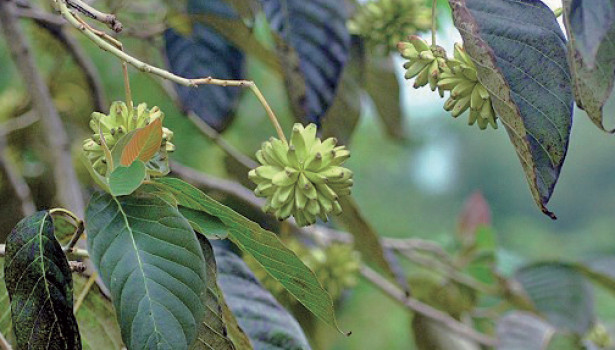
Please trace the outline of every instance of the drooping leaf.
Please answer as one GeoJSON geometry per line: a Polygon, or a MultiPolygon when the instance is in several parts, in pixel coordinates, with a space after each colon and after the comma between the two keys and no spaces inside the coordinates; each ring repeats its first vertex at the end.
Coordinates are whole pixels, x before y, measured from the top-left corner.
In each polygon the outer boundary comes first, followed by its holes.
{"type": "MultiPolygon", "coordinates": [[[[613,0],[604,0],[588,2],[565,0],[563,4],[565,13],[564,18],[569,39],[568,52],[573,82],[575,97],[578,107],[585,110],[593,123],[601,129],[605,130],[603,119],[603,108],[612,91],[615,77],[615,27],[614,16],[615,6],[613,0]]],[[[609,130],[612,134],[615,129],[609,130]]]]}
{"type": "Polygon", "coordinates": [[[196,188],[178,179],[168,178],[156,179],[155,184],[174,194],[180,205],[186,207],[205,212],[220,219],[229,228],[229,239],[243,251],[254,257],[265,269],[269,274],[277,280],[299,301],[309,310],[323,321],[339,330],[335,317],[331,298],[319,283],[314,273],[290,250],[286,247],[274,233],[265,230],[258,225],[208,196],[196,188]]]}
{"type": "Polygon", "coordinates": [[[369,59],[366,65],[364,88],[369,95],[373,103],[380,121],[387,135],[396,140],[402,140],[405,136],[405,128],[404,117],[401,109],[400,86],[391,57],[384,59],[369,59]]]}
{"type": "Polygon", "coordinates": [[[379,235],[371,225],[364,217],[355,201],[349,197],[341,197],[339,201],[344,211],[339,216],[333,217],[334,222],[338,222],[348,230],[354,237],[354,246],[361,254],[363,259],[379,268],[391,276],[396,276],[386,258],[384,250],[380,242],[379,235]]]}
{"type": "Polygon", "coordinates": [[[497,335],[498,341],[497,350],[583,350],[579,336],[569,333],[559,331],[554,327],[535,315],[525,312],[520,312],[516,311],[507,314],[500,319],[497,324],[497,335]]]}
{"type": "MultiPolygon", "coordinates": [[[[187,78],[200,78],[211,77],[223,79],[243,79],[244,55],[219,33],[209,25],[196,21],[191,36],[183,36],[171,29],[167,30],[164,35],[165,39],[166,54],[170,69],[174,73],[187,78]]],[[[177,91],[185,109],[192,111],[211,126],[218,131],[224,130],[231,122],[240,92],[240,88],[205,85],[197,88],[177,86],[177,91]]],[[[238,16],[230,5],[223,0],[189,0],[186,12],[191,15],[212,15],[229,20],[237,20],[238,16]]]]}
{"type": "Polygon", "coordinates": [[[146,170],[145,165],[141,160],[137,160],[128,166],[120,166],[114,169],[109,176],[109,186],[111,194],[115,196],[129,195],[135,191],[143,182],[146,176],[146,170]]]}
{"type": "Polygon", "coordinates": [[[543,212],[555,219],[555,215],[547,210],[546,206],[552,194],[567,152],[571,126],[573,101],[565,38],[552,11],[539,0],[448,0],[453,10],[454,23],[461,33],[465,49],[477,66],[479,80],[489,90],[495,110],[506,129],[519,157],[535,201],[543,212]]]}
{"type": "Polygon", "coordinates": [[[97,268],[104,283],[110,290],[125,344],[130,349],[152,348],[163,349],[187,349],[195,340],[197,326],[204,316],[204,307],[201,301],[201,295],[205,290],[206,279],[204,258],[194,232],[187,221],[176,208],[160,198],[144,193],[140,193],[116,198],[108,194],[99,192],[93,195],[87,208],[85,218],[90,258],[97,268]]]}
{"type": "Polygon", "coordinates": [[[286,79],[287,90],[291,101],[291,106],[295,115],[300,121],[320,124],[321,119],[332,103],[348,56],[350,38],[346,25],[347,15],[344,1],[318,0],[305,1],[301,0],[260,0],[271,27],[279,35],[282,40],[278,40],[278,46],[286,79]]]}
{"type": "Polygon", "coordinates": [[[612,40],[607,38],[615,22],[615,2],[611,0],[596,0],[592,1],[572,0],[565,0],[569,21],[567,26],[575,39],[573,43],[574,47],[578,50],[589,68],[593,68],[597,56],[601,46],[606,41],[612,40]]]}
{"type": "Polygon", "coordinates": [[[465,202],[463,208],[459,216],[458,223],[457,235],[460,240],[461,241],[466,244],[473,244],[476,239],[476,232],[479,227],[484,226],[490,226],[491,222],[491,210],[484,196],[479,192],[474,192],[465,202]]]}
{"type": "Polygon", "coordinates": [[[451,331],[442,325],[430,319],[419,314],[414,314],[412,322],[412,328],[416,345],[419,350],[449,350],[453,349],[458,350],[479,350],[481,349],[479,345],[466,338],[451,331]]]}
{"type": "Polygon", "coordinates": [[[73,304],[73,291],[71,271],[62,248],[55,238],[52,219],[48,211],[41,211],[21,220],[7,238],[4,274],[6,286],[11,302],[12,322],[18,348],[25,349],[82,349],[78,325],[72,310],[73,304]]]}
{"type": "Polygon", "coordinates": [[[190,222],[195,231],[204,235],[209,239],[223,239],[228,237],[228,228],[223,224],[219,218],[197,210],[180,206],[178,209],[183,216],[190,222]]]}
{"type": "Polygon", "coordinates": [[[239,257],[226,248],[216,244],[214,248],[218,269],[218,283],[229,306],[241,327],[247,334],[256,350],[282,349],[287,350],[309,350],[310,347],[302,330],[297,322],[274,298],[267,290],[263,288],[253,274],[239,257]]]}
{"type": "MultiPolygon", "coordinates": [[[[83,300],[81,305],[76,313],[76,317],[79,325],[83,347],[86,350],[113,349],[118,349],[122,348],[122,340],[120,331],[116,319],[116,315],[112,304],[101,292],[97,285],[93,284],[83,300]]],[[[75,298],[80,296],[87,282],[87,278],[75,274],[74,279],[74,294],[75,298]]]]}
{"type": "MultiPolygon", "coordinates": [[[[201,245],[206,262],[207,278],[206,294],[204,296],[205,312],[205,316],[198,329],[197,340],[191,349],[194,350],[208,350],[212,349],[219,350],[237,350],[252,349],[250,341],[240,328],[235,328],[238,332],[234,332],[236,337],[232,336],[234,329],[234,325],[227,326],[223,308],[227,307],[224,298],[221,294],[218,287],[217,280],[216,262],[213,249],[207,239],[199,236],[199,241],[201,245]]],[[[232,323],[237,323],[234,319],[232,323]]],[[[230,317],[234,317],[231,313],[230,317]]]]}
{"type": "Polygon", "coordinates": [[[536,309],[548,319],[550,323],[559,328],[583,334],[591,328],[595,320],[595,312],[593,298],[593,290],[585,278],[573,268],[566,264],[552,263],[540,263],[521,268],[514,277],[520,282],[536,309]]]}
{"type": "Polygon", "coordinates": [[[581,273],[592,281],[604,287],[612,293],[615,293],[615,257],[609,256],[593,259],[585,264],[577,263],[570,264],[570,266],[581,273]]]}
{"type": "MultiPolygon", "coordinates": [[[[162,128],[162,123],[160,119],[156,119],[148,125],[131,133],[130,138],[121,150],[121,156],[119,165],[129,167],[134,161],[139,160],[146,164],[160,149],[163,135],[162,128]]],[[[130,137],[127,135],[123,137],[130,137]]]]}

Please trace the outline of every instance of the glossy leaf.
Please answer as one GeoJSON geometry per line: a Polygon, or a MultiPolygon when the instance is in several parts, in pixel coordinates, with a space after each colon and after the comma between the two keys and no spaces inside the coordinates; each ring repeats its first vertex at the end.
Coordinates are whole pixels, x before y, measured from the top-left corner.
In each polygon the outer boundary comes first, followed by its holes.
{"type": "MultiPolygon", "coordinates": [[[[171,29],[167,30],[164,35],[167,60],[171,71],[176,74],[190,78],[204,78],[209,76],[222,79],[243,79],[244,55],[222,35],[207,24],[198,21],[194,23],[192,34],[188,36],[184,36],[171,29]]],[[[218,131],[224,130],[231,122],[242,88],[207,85],[196,88],[177,85],[177,91],[184,108],[193,112],[218,131]]],[[[231,6],[223,0],[189,0],[186,12],[191,15],[212,15],[228,20],[237,20],[238,16],[231,6]]]]}
{"type": "Polygon", "coordinates": [[[339,330],[335,317],[332,300],[318,281],[314,273],[290,250],[286,247],[274,233],[265,230],[255,223],[222,204],[214,200],[196,188],[178,179],[168,178],[155,180],[156,185],[174,194],[178,202],[182,206],[205,212],[220,219],[229,228],[229,239],[243,251],[254,257],[265,269],[269,274],[277,280],[299,301],[309,310],[323,321],[339,330]]]}
{"type": "Polygon", "coordinates": [[[555,215],[546,208],[559,176],[567,151],[572,121],[572,109],[573,101],[565,39],[552,11],[539,0],[448,0],[453,10],[454,23],[462,35],[465,49],[477,66],[479,80],[488,89],[500,120],[504,124],[522,165],[535,201],[542,211],[554,219],[555,215]]]}
{"type": "Polygon", "coordinates": [[[180,213],[188,220],[195,231],[204,235],[209,239],[223,239],[228,237],[228,228],[223,224],[219,218],[210,215],[201,211],[196,210],[180,206],[179,209],[180,213]]]}
{"type": "Polygon", "coordinates": [[[558,331],[557,329],[537,316],[526,312],[511,312],[502,317],[497,324],[497,336],[499,343],[496,350],[583,350],[579,337],[573,334],[558,331]]]}
{"type": "MultiPolygon", "coordinates": [[[[589,2],[565,0],[563,3],[565,11],[565,21],[569,42],[569,61],[571,68],[575,97],[578,107],[586,111],[591,120],[598,128],[605,130],[603,119],[603,108],[612,91],[615,78],[615,41],[614,2],[610,0],[602,0],[589,2]]],[[[609,130],[612,134],[615,129],[609,130]]]]}
{"type": "MultiPolygon", "coordinates": [[[[238,350],[251,349],[252,347],[249,340],[242,330],[238,337],[243,339],[237,339],[237,347],[234,343],[231,336],[229,336],[229,328],[223,312],[224,307],[226,307],[224,299],[219,290],[217,280],[216,262],[213,249],[207,239],[199,236],[199,241],[202,248],[206,263],[207,279],[207,286],[206,292],[203,298],[205,306],[205,317],[199,326],[197,340],[191,350],[208,350],[212,349],[219,350],[238,350]]],[[[230,329],[233,333],[233,324],[230,329]]],[[[237,320],[233,320],[235,324],[237,320]]]]}
{"type": "Polygon", "coordinates": [[[130,349],[152,348],[163,349],[187,349],[196,340],[196,330],[204,315],[204,307],[200,298],[205,289],[206,278],[204,258],[194,232],[187,221],[176,208],[160,198],[143,193],[115,198],[109,194],[97,192],[93,195],[87,208],[85,218],[90,257],[105,284],[110,290],[125,344],[130,349]]]}
{"type": "Polygon", "coordinates": [[[585,278],[573,268],[566,264],[552,263],[537,263],[523,268],[516,273],[515,278],[521,285],[539,312],[545,316],[551,324],[559,328],[583,334],[591,328],[595,319],[595,312],[593,298],[593,290],[585,278]]]}
{"type": "Polygon", "coordinates": [[[310,346],[301,328],[297,322],[274,298],[267,290],[263,288],[253,274],[239,257],[226,248],[216,244],[214,248],[218,269],[218,283],[229,306],[241,327],[247,334],[256,350],[283,349],[309,350],[310,346]]]}
{"type": "Polygon", "coordinates": [[[81,349],[81,342],[77,322],[73,313],[73,291],[71,271],[62,248],[55,238],[52,219],[48,211],[41,211],[21,220],[7,238],[4,274],[6,286],[11,302],[12,322],[18,348],[25,349],[81,349]]]}
{"type": "Polygon", "coordinates": [[[140,129],[137,129],[126,144],[121,151],[120,166],[130,166],[134,161],[139,160],[145,163],[149,161],[160,149],[163,135],[162,130],[162,123],[160,119],[156,119],[148,125],[140,129]]]}
{"type": "MultiPolygon", "coordinates": [[[[87,350],[112,349],[121,349],[123,345],[120,330],[116,320],[116,315],[112,304],[101,292],[95,284],[93,284],[84,299],[76,314],[76,316],[80,329],[83,348],[87,350]]],[[[87,282],[87,278],[79,275],[74,275],[74,292],[75,298],[81,295],[87,282]]]]}
{"type": "Polygon", "coordinates": [[[146,176],[146,170],[145,165],[142,161],[138,160],[127,166],[120,166],[114,169],[109,176],[109,186],[111,194],[115,196],[129,195],[135,191],[143,182],[146,176]]]}
{"type": "Polygon", "coordinates": [[[278,40],[279,51],[283,58],[282,63],[286,78],[286,82],[293,112],[300,121],[319,123],[333,102],[343,69],[348,57],[350,38],[346,25],[347,15],[344,1],[318,0],[305,1],[301,0],[260,0],[271,27],[279,35],[282,40],[278,40]]]}

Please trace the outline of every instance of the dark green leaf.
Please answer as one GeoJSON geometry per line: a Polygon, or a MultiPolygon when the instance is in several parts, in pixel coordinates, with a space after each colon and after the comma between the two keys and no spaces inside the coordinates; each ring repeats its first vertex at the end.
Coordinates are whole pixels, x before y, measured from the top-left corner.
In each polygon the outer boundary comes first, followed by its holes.
{"type": "MultiPolygon", "coordinates": [[[[578,107],[586,111],[592,122],[601,129],[605,130],[603,119],[603,108],[612,91],[615,77],[615,25],[613,17],[613,1],[607,0],[588,2],[566,0],[563,2],[565,11],[565,22],[569,39],[569,61],[571,68],[575,97],[578,107]]],[[[615,129],[608,131],[614,133],[615,129]]]]}
{"type": "Polygon", "coordinates": [[[583,334],[591,328],[595,319],[595,314],[592,288],[584,277],[569,265],[557,263],[538,263],[520,269],[515,276],[539,312],[545,316],[556,327],[583,334]]]}
{"type": "MultiPolygon", "coordinates": [[[[87,350],[114,349],[121,349],[123,345],[120,331],[116,319],[116,315],[112,304],[101,292],[95,284],[93,284],[84,299],[76,314],[81,334],[83,348],[87,350]]],[[[84,276],[75,275],[74,279],[75,291],[74,295],[77,297],[81,295],[88,281],[84,276]]]]}
{"type": "Polygon", "coordinates": [[[229,228],[229,239],[241,249],[254,257],[265,269],[269,274],[277,280],[299,301],[309,310],[326,323],[338,329],[331,298],[319,283],[314,273],[290,250],[282,243],[276,235],[263,229],[257,224],[242,216],[231,209],[214,200],[196,188],[178,179],[168,178],[157,179],[155,184],[174,194],[180,205],[205,212],[220,219],[229,228]]]}
{"type": "MultiPolygon", "coordinates": [[[[209,76],[222,79],[243,79],[244,55],[225,38],[207,24],[196,22],[191,36],[183,36],[170,28],[164,33],[166,53],[170,68],[173,73],[190,78],[203,78],[209,76]]],[[[197,88],[177,86],[177,91],[185,109],[193,111],[202,119],[218,131],[225,129],[231,122],[241,89],[237,87],[225,87],[208,85],[197,88]]],[[[223,0],[189,0],[186,12],[193,15],[213,15],[227,19],[238,19],[237,15],[231,6],[223,0]]]]}
{"type": "MultiPolygon", "coordinates": [[[[219,350],[237,350],[252,349],[250,342],[246,335],[242,332],[236,333],[238,340],[228,333],[233,333],[233,325],[227,327],[225,316],[222,309],[226,307],[224,298],[219,291],[217,281],[216,261],[214,256],[214,252],[209,241],[203,237],[199,237],[199,241],[201,245],[206,262],[207,278],[207,288],[206,293],[203,299],[205,306],[205,316],[199,327],[198,331],[197,340],[191,349],[194,350],[208,350],[212,349],[219,350]],[[233,343],[237,341],[237,346],[233,343]]],[[[238,327],[234,330],[240,330],[238,327]]],[[[232,320],[236,324],[236,320],[232,320]]],[[[233,317],[231,313],[230,317],[233,317]]]]}
{"type": "Polygon", "coordinates": [[[18,349],[81,349],[81,342],[77,322],[73,313],[73,292],[71,272],[63,250],[54,235],[53,223],[49,212],[41,211],[20,221],[8,237],[6,243],[6,262],[4,268],[6,286],[11,302],[12,321],[18,349]]]}
{"type": "Polygon", "coordinates": [[[271,27],[278,34],[284,42],[278,41],[279,50],[283,58],[282,64],[286,77],[287,87],[294,113],[300,120],[320,124],[320,120],[333,102],[341,75],[348,56],[350,38],[346,25],[347,15],[344,1],[318,0],[260,0],[271,27]]]}
{"type": "Polygon", "coordinates": [[[574,0],[565,0],[566,4],[569,21],[567,26],[575,39],[574,46],[581,54],[588,67],[593,67],[600,47],[606,41],[611,40],[607,38],[608,34],[615,22],[615,1],[611,0],[596,0],[592,1],[574,0]]]}
{"type": "Polygon", "coordinates": [[[256,278],[241,259],[233,253],[220,245],[214,245],[218,271],[218,283],[229,306],[243,330],[247,333],[253,345],[255,350],[309,350],[310,347],[302,330],[297,322],[274,298],[267,290],[262,287],[256,278]]]}
{"type": "Polygon", "coordinates": [[[108,194],[98,192],[93,195],[88,206],[85,219],[90,257],[105,284],[110,290],[118,317],[123,339],[129,349],[153,348],[160,349],[187,349],[196,338],[196,329],[204,315],[204,307],[201,301],[201,294],[205,291],[206,275],[204,258],[194,232],[187,221],[176,208],[160,198],[147,194],[124,196],[116,198],[108,194]]]}
{"type": "Polygon", "coordinates": [[[114,169],[109,178],[109,185],[112,196],[119,196],[128,195],[134,192],[143,182],[145,180],[146,172],[145,164],[141,161],[137,160],[129,166],[120,166],[114,169]]]}
{"type": "Polygon", "coordinates": [[[499,342],[496,350],[582,350],[584,349],[578,336],[576,335],[559,331],[554,327],[538,317],[532,314],[524,312],[511,312],[500,319],[497,324],[497,335],[499,342]]]}
{"type": "Polygon", "coordinates": [[[454,21],[462,36],[465,48],[477,67],[479,80],[488,89],[500,121],[504,124],[523,166],[534,200],[543,212],[555,219],[555,215],[547,210],[546,206],[552,194],[567,152],[571,126],[573,100],[565,39],[552,11],[540,1],[530,0],[449,0],[453,13],[454,21]]]}
{"type": "Polygon", "coordinates": [[[228,228],[216,217],[200,211],[180,206],[179,209],[180,213],[188,220],[195,231],[204,235],[209,239],[223,239],[228,237],[228,228]]]}

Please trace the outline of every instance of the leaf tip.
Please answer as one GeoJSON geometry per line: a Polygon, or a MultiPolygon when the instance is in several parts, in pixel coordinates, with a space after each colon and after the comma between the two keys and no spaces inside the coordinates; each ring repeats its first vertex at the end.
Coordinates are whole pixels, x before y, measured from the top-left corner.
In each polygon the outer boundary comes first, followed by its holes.
{"type": "Polygon", "coordinates": [[[546,207],[542,206],[541,209],[542,212],[546,215],[553,220],[557,220],[557,216],[552,212],[547,209],[546,207]]]}

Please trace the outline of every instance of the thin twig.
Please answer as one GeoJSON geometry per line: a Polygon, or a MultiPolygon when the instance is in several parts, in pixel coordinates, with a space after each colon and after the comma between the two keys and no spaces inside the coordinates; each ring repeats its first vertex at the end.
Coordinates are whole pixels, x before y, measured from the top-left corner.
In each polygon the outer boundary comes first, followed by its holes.
{"type": "Polygon", "coordinates": [[[253,80],[230,80],[218,79],[210,77],[195,79],[190,79],[182,77],[165,70],[146,63],[128,54],[110,42],[108,38],[102,38],[100,32],[95,30],[71,12],[67,5],[67,1],[76,1],[74,0],[51,0],[56,3],[61,14],[71,25],[78,29],[98,46],[102,49],[114,55],[123,61],[146,73],[150,73],[184,86],[197,87],[200,85],[211,85],[235,87],[246,87],[250,88],[265,109],[280,139],[287,143],[285,136],[275,114],[269,105],[264,96],[253,80]]]}
{"type": "Polygon", "coordinates": [[[54,177],[56,185],[58,198],[62,205],[82,214],[85,207],[80,185],[72,163],[69,139],[58,112],[54,105],[49,91],[32,57],[30,48],[14,14],[14,3],[0,0],[0,24],[5,38],[14,61],[22,76],[28,90],[32,97],[34,109],[41,118],[45,130],[44,135],[46,139],[51,162],[54,166],[54,177]]]}
{"type": "Polygon", "coordinates": [[[108,14],[100,11],[96,9],[84,2],[80,0],[65,0],[67,5],[72,8],[87,16],[88,17],[105,24],[112,30],[117,33],[121,32],[123,28],[122,23],[118,21],[116,16],[112,14],[108,14]]]}
{"type": "Polygon", "coordinates": [[[3,350],[12,350],[12,348],[8,341],[5,338],[1,332],[0,333],[0,349],[3,350]]]}
{"type": "Polygon", "coordinates": [[[5,137],[14,132],[27,128],[35,123],[40,120],[39,116],[36,113],[28,112],[21,116],[9,120],[1,124],[0,125],[0,137],[5,137]]]}
{"type": "Polygon", "coordinates": [[[432,21],[431,25],[432,37],[432,46],[436,46],[436,40],[437,20],[437,0],[433,0],[432,5],[432,21]]]}
{"type": "Polygon", "coordinates": [[[87,296],[93,285],[96,281],[98,277],[98,275],[95,271],[88,279],[84,287],[84,288],[76,299],[75,301],[74,308],[74,314],[78,314],[77,313],[83,302],[87,296]]]}
{"type": "Polygon", "coordinates": [[[64,252],[68,254],[73,253],[75,249],[75,247],[82,235],[84,231],[84,225],[83,221],[80,221],[74,233],[66,247],[63,248],[64,252]]]}
{"type": "Polygon", "coordinates": [[[7,178],[21,204],[21,211],[24,216],[31,216],[36,210],[36,208],[31,191],[27,183],[19,171],[16,165],[13,161],[10,153],[8,150],[5,137],[1,134],[0,139],[0,167],[3,168],[7,178]]]}
{"type": "MultiPolygon", "coordinates": [[[[74,249],[71,253],[67,253],[70,258],[81,259],[87,259],[89,258],[89,254],[87,250],[83,249],[74,249]]],[[[0,257],[4,257],[6,254],[6,245],[4,244],[0,244],[0,257]]]]}
{"type": "Polygon", "coordinates": [[[362,266],[361,271],[361,275],[386,294],[395,300],[401,303],[411,310],[439,323],[450,330],[462,336],[477,342],[486,346],[495,346],[497,343],[496,339],[481,333],[461,323],[449,315],[417,300],[411,297],[407,297],[403,291],[388,280],[367,266],[362,266]]]}

